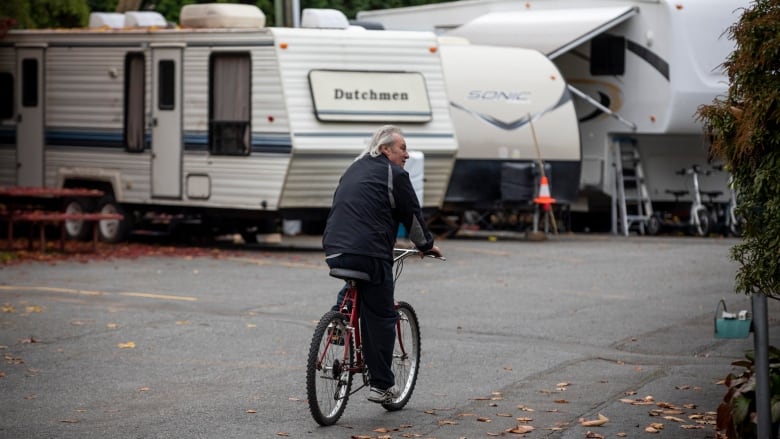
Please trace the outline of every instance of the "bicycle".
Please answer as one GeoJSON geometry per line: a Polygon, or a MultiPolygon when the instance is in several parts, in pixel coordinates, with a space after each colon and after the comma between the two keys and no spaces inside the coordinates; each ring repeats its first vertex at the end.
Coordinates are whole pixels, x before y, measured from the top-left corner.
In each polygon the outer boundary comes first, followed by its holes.
{"type": "MultiPolygon", "coordinates": [[[[678,215],[668,212],[663,213],[657,212],[648,220],[647,229],[649,234],[654,235],[664,228],[681,228],[690,234],[705,237],[709,234],[711,227],[709,211],[702,201],[701,192],[699,182],[699,174],[703,173],[698,165],[693,165],[689,168],[685,168],[675,172],[678,175],[691,175],[693,187],[692,194],[692,199],[690,207],[686,212],[681,212],[688,215],[685,222],[680,221],[678,215]]],[[[675,206],[677,206],[681,195],[685,195],[692,192],[685,190],[678,191],[672,190],[665,191],[671,194],[675,197],[675,206]]]]}
{"type": "MultiPolygon", "coordinates": [[[[737,194],[734,185],[734,179],[733,175],[728,173],[727,185],[729,192],[729,198],[722,209],[722,221],[724,228],[724,235],[728,236],[741,237],[745,222],[745,218],[737,213],[737,194]]],[[[719,165],[712,168],[717,171],[728,172],[725,170],[723,165],[719,165]]]]}
{"type": "MultiPolygon", "coordinates": [[[[349,397],[369,384],[368,368],[363,359],[357,286],[358,282],[370,280],[366,273],[353,270],[335,268],[330,270],[331,276],[345,280],[348,284],[346,293],[338,311],[330,311],[324,314],[316,326],[309,350],[306,372],[306,383],[309,408],[314,420],[322,426],[334,425],[344,413],[349,397]],[[352,391],[353,375],[362,375],[362,385],[352,391]]],[[[400,391],[396,397],[380,404],[388,411],[399,411],[409,402],[415,386],[420,362],[420,332],[417,314],[409,303],[398,300],[395,305],[398,315],[396,326],[396,339],[391,367],[400,391]]],[[[394,283],[398,280],[403,268],[404,260],[410,256],[420,254],[417,249],[394,249],[394,283]]],[[[426,256],[446,260],[432,255],[426,256]]]]}

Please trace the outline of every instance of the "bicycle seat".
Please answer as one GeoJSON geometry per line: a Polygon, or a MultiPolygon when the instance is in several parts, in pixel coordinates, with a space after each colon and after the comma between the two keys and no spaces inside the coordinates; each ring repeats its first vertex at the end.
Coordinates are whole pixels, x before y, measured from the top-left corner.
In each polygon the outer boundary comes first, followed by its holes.
{"type": "Polygon", "coordinates": [[[330,271],[330,276],[345,280],[346,281],[352,280],[361,281],[370,281],[370,275],[364,272],[349,269],[341,268],[332,268],[330,271]]]}
{"type": "Polygon", "coordinates": [[[680,196],[688,194],[690,192],[687,190],[666,190],[666,194],[667,193],[674,195],[676,197],[680,197],[680,196]]]}

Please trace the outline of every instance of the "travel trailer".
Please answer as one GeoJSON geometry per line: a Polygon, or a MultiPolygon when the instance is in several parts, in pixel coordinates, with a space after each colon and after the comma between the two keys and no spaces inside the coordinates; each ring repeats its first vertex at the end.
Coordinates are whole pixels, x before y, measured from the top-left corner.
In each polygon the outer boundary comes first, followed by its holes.
{"type": "MultiPolygon", "coordinates": [[[[727,92],[728,82],[720,66],[733,49],[733,44],[723,32],[739,18],[741,7],[747,6],[748,0],[594,0],[586,2],[578,0],[462,0],[423,6],[360,12],[357,19],[378,23],[390,30],[426,30],[440,35],[465,38],[474,44],[538,49],[554,62],[574,95],[582,142],[582,160],[578,201],[572,207],[573,211],[596,213],[612,212],[614,231],[616,202],[623,189],[614,167],[632,167],[632,177],[637,178],[637,199],[646,198],[644,218],[648,217],[647,209],[660,208],[673,202],[674,196],[666,191],[686,189],[687,180],[676,172],[693,164],[706,165],[708,161],[706,140],[701,123],[695,117],[696,108],[727,92]]],[[[724,202],[728,193],[725,173],[714,173],[701,180],[702,191],[722,190],[724,202]]]]}
{"type": "MultiPolygon", "coordinates": [[[[443,201],[457,149],[436,34],[423,32],[358,30],[326,19],[327,28],[266,28],[263,12],[253,6],[234,4],[186,5],[181,14],[181,26],[118,26],[118,16],[95,17],[96,28],[12,31],[0,41],[0,96],[13,97],[0,103],[0,185],[97,188],[106,194],[98,204],[85,199],[71,199],[67,209],[125,213],[125,220],[100,226],[102,240],[121,240],[131,228],[148,218],[193,218],[208,226],[252,236],[267,219],[324,219],[341,173],[364,148],[375,129],[388,122],[402,126],[410,148],[422,153],[424,178],[421,203],[426,210],[438,210],[443,201]]],[[[83,232],[78,224],[69,224],[68,233],[75,237],[83,232]]],[[[307,23],[318,23],[316,11],[308,11],[307,23]]]]}
{"type": "Polygon", "coordinates": [[[576,200],[579,184],[581,158],[580,135],[573,99],[559,70],[549,59],[536,50],[469,44],[462,39],[443,37],[439,43],[451,113],[459,148],[449,185],[447,189],[441,214],[458,219],[456,226],[481,226],[493,228],[523,229],[533,222],[531,217],[542,174],[551,182],[551,194],[560,209],[576,200]]]}

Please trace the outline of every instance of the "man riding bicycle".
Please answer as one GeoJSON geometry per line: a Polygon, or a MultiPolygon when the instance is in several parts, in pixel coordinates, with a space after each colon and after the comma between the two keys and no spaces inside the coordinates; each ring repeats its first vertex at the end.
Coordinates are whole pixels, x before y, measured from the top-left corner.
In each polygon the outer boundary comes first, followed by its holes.
{"type": "MultiPolygon", "coordinates": [[[[380,403],[393,399],[397,392],[391,367],[397,315],[394,307],[393,250],[400,223],[406,228],[410,240],[421,252],[439,257],[443,256],[425,223],[417,197],[408,174],[403,167],[409,156],[405,139],[399,127],[387,124],[376,131],[367,147],[343,174],[335,191],[332,206],[323,235],[323,244],[329,268],[345,268],[367,273],[371,280],[359,282],[361,326],[363,342],[363,354],[369,370],[370,401],[380,403]]],[[[339,305],[343,294],[343,289],[339,294],[339,305]]]]}

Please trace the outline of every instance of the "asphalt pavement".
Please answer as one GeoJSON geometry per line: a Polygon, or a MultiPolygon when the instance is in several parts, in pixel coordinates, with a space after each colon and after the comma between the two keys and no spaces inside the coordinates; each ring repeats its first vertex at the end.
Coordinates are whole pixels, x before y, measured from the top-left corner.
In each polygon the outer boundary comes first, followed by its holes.
{"type": "MultiPolygon", "coordinates": [[[[340,282],[328,277],[318,237],[285,237],[280,244],[219,247],[203,258],[188,253],[132,258],[101,258],[89,261],[34,262],[0,267],[0,438],[453,438],[516,437],[541,438],[628,437],[715,438],[714,413],[726,389],[720,382],[752,346],[753,338],[719,339],[713,335],[716,305],[723,297],[730,312],[751,308],[749,298],[733,293],[737,265],[727,256],[734,239],[568,234],[537,242],[494,236],[446,240],[439,243],[449,260],[408,260],[400,279],[395,297],[411,303],[419,314],[422,336],[422,362],[417,386],[408,407],[392,414],[365,400],[367,390],[353,395],[341,420],[333,427],[319,427],[310,416],[305,394],[305,360],[315,323],[335,299],[340,282]]],[[[780,336],[777,304],[770,300],[770,342],[780,336]]]]}

